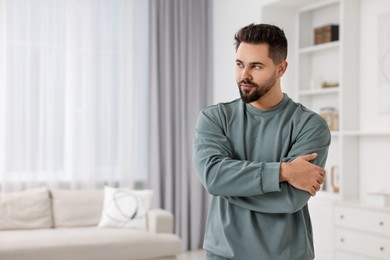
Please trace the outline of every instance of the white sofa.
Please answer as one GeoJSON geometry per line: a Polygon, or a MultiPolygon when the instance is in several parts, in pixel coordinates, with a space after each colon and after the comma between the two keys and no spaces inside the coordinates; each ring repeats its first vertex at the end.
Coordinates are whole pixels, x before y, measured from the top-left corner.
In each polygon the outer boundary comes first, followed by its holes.
{"type": "Polygon", "coordinates": [[[0,260],[42,260],[46,259],[65,260],[139,260],[143,259],[166,260],[176,259],[176,255],[181,252],[181,242],[179,237],[173,233],[173,215],[167,211],[160,209],[149,209],[146,215],[147,229],[98,227],[102,212],[104,195],[103,190],[90,190],[76,191],[42,188],[38,188],[20,192],[0,193],[0,260]]]}

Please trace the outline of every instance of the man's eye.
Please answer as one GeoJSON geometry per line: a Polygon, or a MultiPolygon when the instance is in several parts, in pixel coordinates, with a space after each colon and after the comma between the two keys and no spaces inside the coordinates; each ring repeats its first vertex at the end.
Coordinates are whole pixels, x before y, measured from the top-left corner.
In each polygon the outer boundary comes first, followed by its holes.
{"type": "Polygon", "coordinates": [[[237,67],[242,68],[244,68],[244,65],[241,63],[236,63],[237,67]]]}
{"type": "Polygon", "coordinates": [[[261,69],[261,66],[259,65],[254,65],[253,68],[257,70],[261,69]]]}

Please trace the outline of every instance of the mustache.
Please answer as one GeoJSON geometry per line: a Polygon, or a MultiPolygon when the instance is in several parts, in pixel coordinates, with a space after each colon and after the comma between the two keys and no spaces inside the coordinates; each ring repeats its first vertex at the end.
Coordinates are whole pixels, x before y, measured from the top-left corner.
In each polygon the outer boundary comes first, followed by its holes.
{"type": "Polygon", "coordinates": [[[239,84],[240,85],[244,84],[249,85],[257,86],[257,84],[247,79],[244,79],[240,81],[239,84]]]}

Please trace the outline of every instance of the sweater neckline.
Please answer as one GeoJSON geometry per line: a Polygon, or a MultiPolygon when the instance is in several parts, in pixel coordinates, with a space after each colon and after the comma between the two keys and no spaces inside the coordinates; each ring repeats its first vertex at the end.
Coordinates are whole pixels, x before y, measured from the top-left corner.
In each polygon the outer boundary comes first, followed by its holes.
{"type": "Polygon", "coordinates": [[[283,110],[288,103],[290,98],[289,98],[287,94],[283,93],[283,99],[274,107],[270,109],[264,110],[258,109],[252,106],[251,104],[247,103],[245,105],[248,112],[256,116],[272,116],[278,113],[283,110]]]}

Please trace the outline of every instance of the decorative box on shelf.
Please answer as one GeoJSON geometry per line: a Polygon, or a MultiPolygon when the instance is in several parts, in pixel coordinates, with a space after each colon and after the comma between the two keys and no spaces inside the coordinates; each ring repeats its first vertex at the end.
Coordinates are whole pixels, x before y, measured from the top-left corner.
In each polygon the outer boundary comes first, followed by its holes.
{"type": "Polygon", "coordinates": [[[338,87],[339,85],[338,81],[324,81],[321,83],[321,87],[324,88],[329,88],[338,87]]]}
{"type": "Polygon", "coordinates": [[[339,40],[339,25],[331,24],[327,25],[325,25],[314,29],[314,41],[315,45],[339,40]]]}

